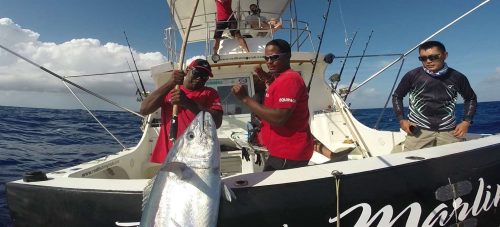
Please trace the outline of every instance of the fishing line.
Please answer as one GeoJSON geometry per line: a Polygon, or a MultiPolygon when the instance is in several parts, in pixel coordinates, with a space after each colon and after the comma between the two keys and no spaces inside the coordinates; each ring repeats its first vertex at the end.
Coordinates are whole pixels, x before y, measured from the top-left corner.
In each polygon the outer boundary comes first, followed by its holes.
{"type": "Polygon", "coordinates": [[[355,91],[365,84],[377,76],[396,63],[401,60],[416,49],[423,43],[429,40],[446,29],[477,9],[490,1],[491,0],[486,0],[464,14],[454,20],[428,37],[422,41],[417,45],[409,50],[401,56],[377,72],[361,83],[355,88],[350,92],[353,92],[355,91]]]}
{"type": "Polygon", "coordinates": [[[143,98],[140,92],[140,90],[137,83],[132,71],[129,63],[127,59],[126,61],[131,74],[131,76],[133,80],[136,87],[136,95],[139,95],[139,100],[137,101],[143,101],[143,98]]]}
{"type": "Polygon", "coordinates": [[[63,81],[63,83],[73,95],[78,101],[86,110],[98,123],[108,134],[120,144],[123,148],[124,149],[126,148],[117,137],[115,137],[93,113],[84,103],[73,91],[67,84],[67,83],[63,81]]]}
{"type": "Polygon", "coordinates": [[[352,79],[349,85],[346,95],[344,96],[344,100],[345,102],[351,90],[352,86],[354,82],[359,69],[365,54],[368,47],[368,45],[371,39],[373,32],[373,30],[372,30],[368,38],[368,41],[367,41],[361,57],[360,58],[354,74],[352,79]]]}
{"type": "MultiPolygon", "coordinates": [[[[85,74],[70,76],[62,76],[65,78],[71,78],[84,77],[95,76],[104,75],[119,74],[133,72],[135,72],[130,69],[130,65],[129,67],[130,71],[121,71],[113,72],[103,73],[89,74],[85,74]]],[[[139,69],[139,71],[143,72],[150,71],[149,69],[139,69]]]]}
{"type": "Polygon", "coordinates": [[[344,59],[344,60],[339,73],[339,79],[336,84],[334,88],[333,87],[333,91],[335,91],[339,82],[345,66],[347,59],[349,56],[351,49],[352,46],[354,42],[358,32],[357,30],[354,34],[353,38],[349,45],[348,49],[346,53],[346,59],[344,59]]]}
{"type": "Polygon", "coordinates": [[[70,84],[96,97],[113,105],[114,106],[131,113],[142,118],[143,118],[143,116],[125,107],[123,107],[116,103],[102,96],[83,87],[49,70],[44,67],[39,65],[27,58],[22,56],[19,54],[0,44],[0,48],[1,48],[14,55],[33,65],[50,74],[60,79],[65,82],[70,84]]]}
{"type": "Polygon", "coordinates": [[[131,50],[131,47],[129,43],[128,38],[125,31],[122,33],[124,33],[129,50],[130,53],[136,70],[137,75],[141,85],[141,87],[143,91],[144,96],[148,96],[147,95],[144,85],[140,76],[138,68],[133,54],[131,50]]]}

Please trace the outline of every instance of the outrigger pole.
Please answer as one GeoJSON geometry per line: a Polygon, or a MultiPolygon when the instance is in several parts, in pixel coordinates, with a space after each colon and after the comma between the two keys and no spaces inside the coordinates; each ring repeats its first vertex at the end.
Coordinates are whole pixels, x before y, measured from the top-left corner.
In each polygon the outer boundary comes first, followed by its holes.
{"type": "MultiPolygon", "coordinates": [[[[187,30],[184,36],[178,63],[179,65],[179,70],[183,70],[183,65],[185,54],[185,53],[187,42],[194,19],[197,9],[200,0],[196,0],[190,20],[187,30]]],[[[174,105],[173,107],[170,131],[169,139],[173,141],[175,140],[177,136],[178,123],[177,119],[178,119],[177,113],[178,115],[178,105],[174,105]]],[[[175,85],[175,89],[179,89],[179,85],[175,85]]]]}
{"type": "Polygon", "coordinates": [[[142,118],[143,118],[143,116],[136,112],[125,107],[123,107],[112,101],[102,96],[83,87],[49,70],[44,67],[39,65],[25,57],[24,57],[19,54],[0,44],[0,48],[1,48],[14,55],[33,65],[50,74],[60,79],[61,80],[74,86],[89,94],[94,96],[117,107],[133,114],[142,118]]]}
{"type": "Polygon", "coordinates": [[[331,4],[332,0],[328,0],[328,6],[327,11],[325,16],[324,14],[324,22],[321,35],[320,38],[320,42],[316,54],[313,66],[312,71],[307,87],[307,88],[309,94],[311,84],[316,66],[318,58],[322,43],[326,26],[329,14],[331,4]]]}
{"type": "Polygon", "coordinates": [[[374,78],[379,75],[387,69],[405,57],[416,49],[423,43],[429,40],[446,29],[477,9],[490,1],[491,0],[486,0],[481,3],[467,12],[440,29],[430,36],[424,40],[422,41],[417,45],[409,50],[401,56],[377,72],[361,83],[350,92],[352,92],[356,91],[359,88],[374,78]]]}

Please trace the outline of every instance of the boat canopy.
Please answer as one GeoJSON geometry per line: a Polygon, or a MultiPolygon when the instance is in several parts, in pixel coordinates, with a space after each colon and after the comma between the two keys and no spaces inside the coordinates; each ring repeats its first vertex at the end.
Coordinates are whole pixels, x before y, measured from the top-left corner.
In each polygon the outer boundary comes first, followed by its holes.
{"type": "MultiPolygon", "coordinates": [[[[213,38],[215,28],[216,10],[215,0],[199,0],[199,3],[188,39],[188,42],[197,42],[209,40],[213,38]]],[[[236,18],[240,21],[249,15],[249,8],[250,4],[257,4],[261,10],[261,15],[269,19],[272,18],[281,18],[286,8],[289,4],[291,0],[268,0],[264,1],[254,0],[232,0],[232,8],[236,18]]],[[[172,18],[175,22],[180,34],[184,37],[186,33],[196,0],[167,0],[172,18]]]]}

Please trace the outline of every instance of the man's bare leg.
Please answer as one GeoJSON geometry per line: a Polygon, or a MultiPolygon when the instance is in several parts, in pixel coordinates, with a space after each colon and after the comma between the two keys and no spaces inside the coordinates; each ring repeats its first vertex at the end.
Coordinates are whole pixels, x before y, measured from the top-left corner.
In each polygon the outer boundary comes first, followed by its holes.
{"type": "Polygon", "coordinates": [[[218,51],[220,43],[220,38],[215,38],[213,50],[213,54],[218,54],[218,51]]]}
{"type": "Polygon", "coordinates": [[[235,36],[238,40],[240,45],[240,49],[241,47],[246,53],[250,52],[246,42],[244,38],[242,37],[240,33],[236,33],[238,34],[235,34],[235,36]]]}

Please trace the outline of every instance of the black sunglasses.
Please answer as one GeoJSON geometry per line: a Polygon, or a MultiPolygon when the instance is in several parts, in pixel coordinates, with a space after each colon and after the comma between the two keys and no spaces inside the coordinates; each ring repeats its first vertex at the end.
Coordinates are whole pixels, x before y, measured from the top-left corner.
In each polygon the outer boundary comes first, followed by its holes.
{"type": "Polygon", "coordinates": [[[196,78],[200,78],[204,80],[208,80],[209,78],[209,74],[206,70],[194,68],[193,67],[190,71],[190,74],[191,72],[193,78],[196,79],[196,78]]]}
{"type": "Polygon", "coordinates": [[[419,56],[418,59],[423,62],[424,62],[428,60],[433,61],[440,59],[440,54],[436,54],[436,55],[423,56],[419,56]]]}
{"type": "Polygon", "coordinates": [[[281,56],[285,55],[287,53],[279,53],[281,54],[277,54],[266,56],[264,56],[264,58],[266,62],[270,60],[271,61],[275,61],[281,58],[281,56]]]}

